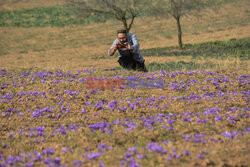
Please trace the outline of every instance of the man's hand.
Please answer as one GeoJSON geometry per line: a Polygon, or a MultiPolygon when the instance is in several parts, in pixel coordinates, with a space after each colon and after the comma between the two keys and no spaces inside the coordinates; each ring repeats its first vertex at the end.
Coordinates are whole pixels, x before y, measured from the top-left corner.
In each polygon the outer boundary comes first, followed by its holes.
{"type": "Polygon", "coordinates": [[[126,49],[131,50],[132,50],[132,49],[131,45],[127,42],[124,43],[126,47],[126,49]]]}
{"type": "Polygon", "coordinates": [[[117,45],[114,45],[110,52],[110,56],[113,56],[117,50],[117,48],[118,50],[117,45]]]}
{"type": "Polygon", "coordinates": [[[114,44],[113,50],[116,51],[118,49],[116,44],[115,46],[114,44]]]}

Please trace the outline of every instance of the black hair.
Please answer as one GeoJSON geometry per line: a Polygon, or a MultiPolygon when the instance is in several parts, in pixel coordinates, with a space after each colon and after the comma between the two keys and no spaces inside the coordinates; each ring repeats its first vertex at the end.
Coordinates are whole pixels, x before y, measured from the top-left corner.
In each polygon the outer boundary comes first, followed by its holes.
{"type": "Polygon", "coordinates": [[[119,30],[117,30],[117,34],[124,33],[122,34],[127,34],[127,30],[123,29],[119,30]]]}

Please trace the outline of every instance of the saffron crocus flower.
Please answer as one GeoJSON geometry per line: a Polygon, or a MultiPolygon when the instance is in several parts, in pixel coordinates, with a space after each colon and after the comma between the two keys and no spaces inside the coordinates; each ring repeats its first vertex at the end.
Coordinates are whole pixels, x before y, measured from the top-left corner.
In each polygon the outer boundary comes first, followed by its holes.
{"type": "Polygon", "coordinates": [[[164,124],[163,128],[167,130],[174,131],[174,127],[166,127],[164,124]]]}
{"type": "Polygon", "coordinates": [[[56,165],[60,165],[61,161],[62,160],[58,157],[56,157],[55,159],[54,157],[54,162],[56,165]]]}
{"type": "Polygon", "coordinates": [[[102,133],[107,132],[108,134],[112,134],[113,132],[112,126],[108,123],[106,122],[97,122],[99,123],[92,124],[88,126],[92,132],[94,132],[100,129],[102,133]]]}
{"type": "Polygon", "coordinates": [[[191,137],[190,135],[182,135],[183,138],[187,141],[189,141],[191,137]]]}
{"type": "Polygon", "coordinates": [[[216,122],[223,119],[222,116],[216,116],[215,120],[216,122]]]}
{"type": "Polygon", "coordinates": [[[4,160],[4,158],[2,154],[0,152],[0,161],[3,160],[4,160]]]}
{"type": "Polygon", "coordinates": [[[23,166],[28,167],[34,167],[34,163],[32,162],[28,162],[23,166]]]}
{"type": "Polygon", "coordinates": [[[244,132],[250,133],[250,127],[246,127],[244,130],[244,132]]]}
{"type": "Polygon", "coordinates": [[[137,148],[133,147],[129,148],[128,147],[128,151],[133,153],[134,154],[138,154],[139,153],[137,148]]]}
{"type": "Polygon", "coordinates": [[[46,155],[53,154],[54,154],[55,150],[51,148],[47,149],[44,149],[42,152],[42,154],[48,154],[46,155]]]}
{"type": "Polygon", "coordinates": [[[183,122],[192,122],[192,119],[190,118],[184,117],[183,120],[183,122]]]}
{"type": "Polygon", "coordinates": [[[145,158],[145,155],[141,154],[138,154],[137,157],[137,159],[141,159],[145,158]]]}
{"type": "Polygon", "coordinates": [[[231,135],[231,133],[227,131],[223,133],[220,134],[227,138],[233,139],[234,138],[234,134],[232,133],[231,135]]]}
{"type": "Polygon", "coordinates": [[[126,161],[123,160],[120,162],[120,166],[122,167],[126,165],[126,161]]]}
{"type": "Polygon", "coordinates": [[[84,95],[85,98],[90,98],[90,96],[88,95],[84,95]]]}
{"type": "Polygon", "coordinates": [[[62,151],[66,153],[67,152],[67,148],[66,147],[62,147],[62,151]]]}
{"type": "Polygon", "coordinates": [[[197,156],[198,159],[205,159],[205,156],[201,153],[200,152],[197,156]]]}
{"type": "Polygon", "coordinates": [[[99,167],[105,167],[104,163],[102,162],[100,162],[99,165],[99,167]]]}
{"type": "Polygon", "coordinates": [[[101,155],[99,152],[97,153],[91,153],[88,155],[87,156],[89,160],[97,160],[101,155]]]}
{"type": "Polygon", "coordinates": [[[163,141],[163,144],[167,145],[169,142],[170,141],[163,141]]]}
{"type": "Polygon", "coordinates": [[[101,144],[98,146],[98,149],[99,151],[112,149],[112,147],[111,146],[107,146],[103,143],[99,143],[101,144]]]}
{"type": "Polygon", "coordinates": [[[83,114],[85,114],[85,109],[82,109],[81,112],[83,114]]]}
{"type": "Polygon", "coordinates": [[[182,156],[180,155],[179,155],[174,152],[170,155],[174,158],[180,159],[179,158],[182,156]]]}
{"type": "Polygon", "coordinates": [[[199,119],[195,122],[200,123],[205,123],[210,122],[206,119],[204,120],[200,119],[199,119]]]}
{"type": "Polygon", "coordinates": [[[172,159],[170,155],[167,159],[168,161],[172,161],[172,159]]]}
{"type": "Polygon", "coordinates": [[[175,122],[175,120],[170,119],[169,118],[166,122],[170,124],[176,123],[175,122]]]}
{"type": "Polygon", "coordinates": [[[182,153],[188,156],[192,155],[191,154],[188,150],[183,150],[182,153]]]}
{"type": "Polygon", "coordinates": [[[205,137],[205,134],[195,134],[193,138],[193,141],[197,143],[200,143],[201,142],[203,137],[205,137]]]}
{"type": "Polygon", "coordinates": [[[81,164],[81,161],[75,160],[73,162],[74,166],[78,166],[76,167],[81,166],[82,162],[81,164]]]}
{"type": "Polygon", "coordinates": [[[148,149],[152,151],[157,152],[162,154],[166,154],[167,152],[167,150],[164,150],[161,146],[154,142],[153,143],[149,143],[148,145],[148,149]]]}
{"type": "Polygon", "coordinates": [[[37,154],[35,158],[34,159],[35,162],[43,160],[42,159],[42,155],[41,154],[37,154]]]}
{"type": "Polygon", "coordinates": [[[129,165],[131,167],[139,167],[141,166],[137,163],[136,162],[133,157],[132,159],[131,157],[129,165]]]}
{"type": "Polygon", "coordinates": [[[14,138],[15,138],[15,135],[14,134],[10,134],[9,137],[14,138]]]}

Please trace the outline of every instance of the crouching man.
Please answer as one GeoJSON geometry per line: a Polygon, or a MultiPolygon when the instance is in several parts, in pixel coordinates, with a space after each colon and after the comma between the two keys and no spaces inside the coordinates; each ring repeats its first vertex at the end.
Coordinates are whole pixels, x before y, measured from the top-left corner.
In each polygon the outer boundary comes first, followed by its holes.
{"type": "Polygon", "coordinates": [[[118,55],[119,59],[118,61],[121,66],[126,69],[131,69],[139,71],[148,72],[144,63],[145,61],[142,56],[139,47],[139,43],[135,35],[131,33],[127,33],[126,30],[118,30],[117,33],[117,38],[116,38],[108,52],[109,55],[112,56],[114,55],[117,50],[118,50],[118,55]]]}

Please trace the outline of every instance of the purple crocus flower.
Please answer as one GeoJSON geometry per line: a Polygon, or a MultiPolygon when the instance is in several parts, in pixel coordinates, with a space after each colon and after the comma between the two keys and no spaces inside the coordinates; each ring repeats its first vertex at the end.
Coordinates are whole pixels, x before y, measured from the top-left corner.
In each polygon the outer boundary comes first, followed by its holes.
{"type": "Polygon", "coordinates": [[[74,166],[81,166],[82,163],[80,162],[82,161],[74,160],[73,162],[74,166]]]}
{"type": "Polygon", "coordinates": [[[192,155],[191,154],[188,150],[183,150],[182,153],[188,156],[192,155]]]}
{"type": "Polygon", "coordinates": [[[191,118],[184,117],[183,120],[183,122],[192,122],[191,118]]]}
{"type": "Polygon", "coordinates": [[[85,114],[85,109],[82,109],[81,112],[83,114],[85,114]]]}
{"type": "Polygon", "coordinates": [[[14,138],[15,138],[15,135],[14,134],[10,134],[9,137],[14,138]]]}
{"type": "Polygon", "coordinates": [[[233,139],[234,138],[234,134],[232,133],[231,135],[231,133],[227,131],[223,133],[220,134],[227,138],[233,139]]]}
{"type": "Polygon", "coordinates": [[[170,155],[174,158],[180,159],[179,158],[182,156],[180,155],[179,155],[174,152],[170,155]]]}
{"type": "Polygon", "coordinates": [[[98,146],[98,149],[99,151],[112,149],[112,147],[111,146],[107,146],[103,143],[99,143],[101,144],[98,146]]]}
{"type": "Polygon", "coordinates": [[[175,120],[170,119],[169,118],[166,122],[170,124],[176,123],[175,122],[175,120]]]}
{"type": "Polygon", "coordinates": [[[49,157],[48,157],[43,161],[44,163],[45,164],[51,166],[54,164],[51,162],[51,158],[49,157]]]}
{"type": "Polygon", "coordinates": [[[222,116],[216,116],[215,120],[217,123],[218,120],[222,120],[223,119],[222,116]]]}
{"type": "Polygon", "coordinates": [[[133,147],[129,148],[128,147],[128,151],[133,153],[134,154],[138,154],[139,153],[137,148],[133,147]]]}
{"type": "Polygon", "coordinates": [[[167,150],[165,150],[159,145],[155,142],[151,143],[148,144],[148,149],[152,151],[157,152],[162,154],[166,154],[167,152],[167,150]]]}
{"type": "Polygon", "coordinates": [[[120,166],[122,167],[126,165],[126,161],[123,160],[120,162],[120,166]]]}
{"type": "Polygon", "coordinates": [[[62,160],[58,157],[56,157],[55,159],[54,157],[54,162],[56,165],[60,165],[61,161],[62,160]]]}
{"type": "Polygon", "coordinates": [[[102,162],[100,162],[99,165],[99,167],[105,167],[104,163],[102,162]]]}
{"type": "Polygon", "coordinates": [[[170,141],[163,141],[163,144],[167,145],[169,142],[170,141]]]}
{"type": "Polygon", "coordinates": [[[205,156],[201,153],[200,152],[197,156],[198,159],[205,159],[205,156]]]}
{"type": "Polygon", "coordinates": [[[246,127],[244,130],[244,132],[250,133],[250,127],[246,127]]]}
{"type": "Polygon", "coordinates": [[[42,152],[42,154],[54,154],[55,150],[51,148],[47,148],[49,149],[44,149],[42,152]]]}
{"type": "Polygon", "coordinates": [[[204,120],[200,119],[199,119],[195,122],[200,123],[205,123],[210,122],[206,119],[204,120]]]}
{"type": "Polygon", "coordinates": [[[110,123],[104,122],[97,122],[99,123],[92,124],[88,126],[92,132],[96,132],[95,131],[100,129],[102,133],[107,132],[108,134],[112,134],[113,132],[112,125],[108,124],[110,123]]]}
{"type": "Polygon", "coordinates": [[[91,153],[87,156],[89,160],[97,160],[101,155],[101,153],[97,152],[99,153],[91,153]]]}
{"type": "Polygon", "coordinates": [[[138,154],[137,157],[137,159],[141,159],[145,158],[145,155],[141,154],[138,154]]]}
{"type": "Polygon", "coordinates": [[[201,142],[203,137],[205,137],[205,134],[195,134],[193,138],[193,141],[197,143],[200,143],[201,142]]]}
{"type": "Polygon", "coordinates": [[[62,151],[65,152],[67,152],[67,148],[66,147],[62,147],[62,151]]]}
{"type": "Polygon", "coordinates": [[[172,157],[170,155],[167,159],[168,161],[172,161],[172,157]]]}
{"type": "Polygon", "coordinates": [[[42,159],[42,155],[41,154],[37,154],[35,158],[34,159],[35,162],[43,160],[42,159]]]}
{"type": "Polygon", "coordinates": [[[190,135],[182,135],[183,138],[187,141],[189,141],[191,137],[190,135]]]}
{"type": "Polygon", "coordinates": [[[3,160],[4,160],[4,158],[2,154],[0,152],[0,161],[3,160]]]}

